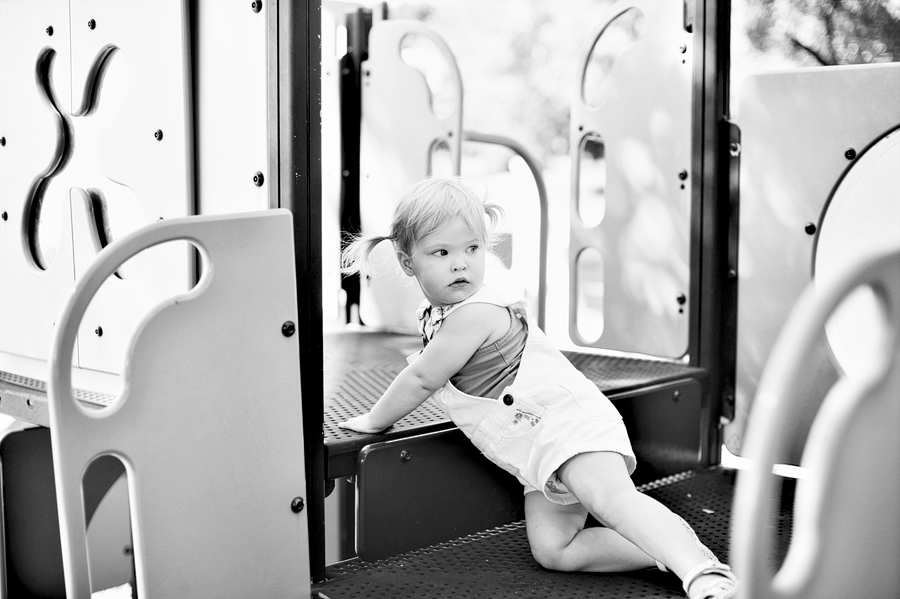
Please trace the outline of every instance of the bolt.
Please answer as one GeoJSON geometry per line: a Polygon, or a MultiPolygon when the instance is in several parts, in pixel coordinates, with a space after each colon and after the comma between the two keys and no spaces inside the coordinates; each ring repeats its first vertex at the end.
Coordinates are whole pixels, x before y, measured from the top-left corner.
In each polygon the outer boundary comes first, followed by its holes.
{"type": "Polygon", "coordinates": [[[675,390],[673,393],[673,400],[677,402],[680,398],[681,393],[680,392],[679,390],[675,390]]]}
{"type": "Polygon", "coordinates": [[[737,273],[735,269],[729,269],[727,273],[727,277],[730,279],[734,279],[737,277],[737,273]]]}
{"type": "Polygon", "coordinates": [[[261,0],[254,0],[251,5],[252,10],[256,13],[260,12],[262,7],[262,3],[261,0]]]}
{"type": "Polygon", "coordinates": [[[845,158],[849,160],[853,160],[857,155],[857,153],[855,149],[851,147],[847,149],[844,153],[845,158]]]}
{"type": "Polygon", "coordinates": [[[90,19],[87,24],[87,25],[90,30],[94,30],[96,26],[96,23],[94,19],[90,19]]]}
{"type": "Polygon", "coordinates": [[[729,152],[732,157],[738,157],[741,152],[741,147],[740,143],[736,142],[731,142],[729,146],[729,152]]]}
{"type": "Polygon", "coordinates": [[[678,176],[681,181],[688,179],[688,174],[687,170],[683,169],[678,173],[678,176]]]}
{"type": "Polygon", "coordinates": [[[3,211],[1,215],[0,213],[0,219],[1,217],[3,221],[7,221],[8,219],[8,213],[5,211],[3,211]]]}
{"type": "Polygon", "coordinates": [[[400,452],[400,461],[404,463],[406,463],[410,461],[412,456],[411,452],[405,449],[400,452]]]}
{"type": "Polygon", "coordinates": [[[52,26],[48,26],[45,30],[45,31],[48,36],[52,36],[53,34],[53,28],[52,26]]]}
{"type": "Polygon", "coordinates": [[[103,330],[101,326],[97,326],[99,327],[95,328],[95,333],[98,337],[102,337],[103,333],[103,330]]]}
{"type": "Polygon", "coordinates": [[[6,144],[6,138],[4,137],[0,137],[0,146],[5,146],[6,144]]]}
{"type": "Polygon", "coordinates": [[[154,136],[157,141],[161,141],[163,138],[163,133],[161,129],[159,129],[155,131],[154,136]]]}
{"type": "Polygon", "coordinates": [[[295,333],[296,329],[295,324],[291,321],[286,321],[282,326],[282,334],[286,337],[291,337],[295,333]]]}
{"type": "Polygon", "coordinates": [[[817,229],[816,225],[814,223],[810,222],[805,225],[804,229],[805,231],[808,235],[812,235],[816,233],[817,229]]]}
{"type": "Polygon", "coordinates": [[[262,186],[264,182],[264,176],[262,172],[258,172],[254,175],[253,180],[254,184],[258,187],[262,186]]]}
{"type": "Polygon", "coordinates": [[[295,513],[300,513],[304,509],[305,505],[304,499],[301,497],[295,497],[291,503],[291,510],[295,513]]]}

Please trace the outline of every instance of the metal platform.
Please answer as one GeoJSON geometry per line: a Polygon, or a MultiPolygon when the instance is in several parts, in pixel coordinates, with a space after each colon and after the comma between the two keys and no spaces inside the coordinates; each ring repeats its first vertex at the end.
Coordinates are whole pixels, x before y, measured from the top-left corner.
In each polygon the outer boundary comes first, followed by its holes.
{"type": "MultiPolygon", "coordinates": [[[[396,376],[406,365],[406,357],[422,348],[420,337],[411,335],[361,330],[328,334],[324,336],[323,360],[324,364],[324,431],[326,458],[326,479],[354,475],[357,453],[367,444],[455,428],[439,408],[429,400],[382,434],[374,435],[360,434],[340,429],[338,423],[369,410],[396,376]]],[[[564,352],[568,359],[612,399],[638,389],[678,380],[703,378],[705,371],[675,362],[564,352]]],[[[0,412],[37,425],[50,426],[45,382],[0,371],[0,412]]],[[[109,405],[115,397],[75,389],[75,397],[87,408],[99,409],[109,405]]]]}
{"type": "MultiPolygon", "coordinates": [[[[676,576],[655,569],[621,574],[594,574],[553,572],[540,567],[530,555],[523,520],[484,532],[372,563],[350,560],[327,568],[327,580],[314,586],[313,596],[322,599],[367,599],[377,597],[406,598],[485,598],[496,599],[529,597],[534,599],[669,598],[684,596],[676,576]]],[[[724,562],[728,562],[731,509],[736,476],[736,471],[720,468],[687,471],[643,486],[638,489],[655,498],[686,519],[695,529],[700,539],[724,562]]],[[[783,479],[776,539],[771,558],[775,566],[782,563],[790,541],[794,487],[793,479],[783,479]]]]}
{"type": "MultiPolygon", "coordinates": [[[[406,364],[406,357],[422,348],[419,336],[369,331],[353,331],[324,335],[324,421],[327,479],[353,475],[357,453],[366,445],[434,431],[452,429],[453,425],[439,408],[429,400],[382,434],[373,435],[356,433],[340,429],[337,424],[351,417],[368,411],[406,364]]],[[[612,399],[637,389],[690,378],[696,379],[704,377],[704,371],[675,362],[564,352],[568,359],[612,399]]]]}

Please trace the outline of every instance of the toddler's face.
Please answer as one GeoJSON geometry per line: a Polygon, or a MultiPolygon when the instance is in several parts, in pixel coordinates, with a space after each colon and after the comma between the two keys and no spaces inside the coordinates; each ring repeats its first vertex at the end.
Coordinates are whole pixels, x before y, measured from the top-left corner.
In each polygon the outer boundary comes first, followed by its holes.
{"type": "Polygon", "coordinates": [[[460,302],[473,294],[483,285],[485,269],[485,254],[484,241],[479,234],[468,227],[463,220],[457,217],[447,222],[443,227],[419,240],[412,256],[399,255],[400,265],[408,276],[415,276],[425,296],[432,305],[444,306],[460,302]]]}

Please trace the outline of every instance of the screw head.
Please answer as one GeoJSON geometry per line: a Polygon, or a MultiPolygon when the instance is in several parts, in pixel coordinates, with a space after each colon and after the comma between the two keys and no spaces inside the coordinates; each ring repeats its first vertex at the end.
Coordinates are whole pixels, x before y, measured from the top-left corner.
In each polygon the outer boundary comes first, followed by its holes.
{"type": "Polygon", "coordinates": [[[686,296],[683,292],[677,296],[676,300],[679,305],[684,305],[686,302],[686,296]]]}
{"type": "Polygon", "coordinates": [[[261,0],[254,0],[251,5],[253,12],[257,13],[261,12],[262,4],[261,0]]]}
{"type": "Polygon", "coordinates": [[[686,52],[687,48],[686,44],[680,44],[679,47],[679,51],[680,53],[684,53],[686,52]]]}
{"type": "Polygon", "coordinates": [[[3,221],[7,221],[8,219],[8,213],[5,211],[3,211],[1,215],[0,213],[0,219],[1,217],[3,221]]]}
{"type": "Polygon", "coordinates": [[[295,513],[299,513],[303,510],[305,506],[305,500],[301,497],[295,497],[292,501],[290,506],[292,511],[295,513]]]}
{"type": "Polygon", "coordinates": [[[260,187],[263,185],[264,181],[264,176],[262,172],[258,172],[254,175],[253,179],[253,183],[258,187],[260,187]]]}
{"type": "Polygon", "coordinates": [[[6,144],[6,138],[4,137],[0,137],[0,146],[5,146],[6,144]]]}
{"type": "Polygon", "coordinates": [[[295,323],[291,321],[286,321],[282,326],[282,334],[286,337],[291,337],[295,333],[296,329],[295,323]]]}
{"type": "Polygon", "coordinates": [[[812,235],[816,233],[817,229],[816,225],[814,223],[810,222],[805,225],[804,229],[805,231],[808,235],[812,235]]]}
{"type": "Polygon", "coordinates": [[[682,169],[678,174],[678,178],[683,181],[687,179],[688,177],[688,171],[684,169],[682,169]]]}
{"type": "Polygon", "coordinates": [[[849,160],[854,160],[857,155],[857,153],[855,149],[851,147],[847,149],[844,153],[845,158],[849,160]]]}
{"type": "Polygon", "coordinates": [[[52,26],[48,26],[45,30],[45,31],[48,36],[52,36],[54,31],[52,26]]]}
{"type": "Polygon", "coordinates": [[[87,25],[90,30],[94,30],[96,26],[96,23],[94,19],[90,19],[87,23],[87,25]]]}
{"type": "Polygon", "coordinates": [[[94,333],[95,331],[96,336],[101,337],[102,337],[103,333],[103,330],[101,326],[97,326],[99,327],[96,327],[94,333]]]}
{"type": "Polygon", "coordinates": [[[154,132],[154,137],[157,141],[161,141],[163,138],[163,133],[161,129],[159,129],[154,132]]]}
{"type": "Polygon", "coordinates": [[[411,452],[405,449],[400,452],[400,460],[401,462],[406,463],[410,461],[412,456],[411,452]]]}

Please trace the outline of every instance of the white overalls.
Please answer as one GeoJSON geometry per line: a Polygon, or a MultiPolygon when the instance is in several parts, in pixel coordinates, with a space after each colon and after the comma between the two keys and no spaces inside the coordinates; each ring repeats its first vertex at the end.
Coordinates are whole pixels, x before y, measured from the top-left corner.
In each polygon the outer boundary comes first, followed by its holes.
{"type": "MultiPolygon", "coordinates": [[[[538,327],[529,327],[524,313],[521,319],[529,331],[516,379],[497,399],[467,395],[448,382],[431,397],[486,457],[518,478],[527,492],[541,490],[547,499],[558,504],[579,503],[557,476],[557,469],[570,458],[581,453],[601,451],[617,452],[624,457],[629,474],[635,470],[636,460],[621,416],[608,398],[552,345],[538,327]]],[[[465,301],[440,309],[442,318],[468,303],[488,303],[504,307],[512,306],[491,289],[484,287],[465,301]]],[[[418,357],[418,353],[407,358],[410,363],[418,357]]]]}

